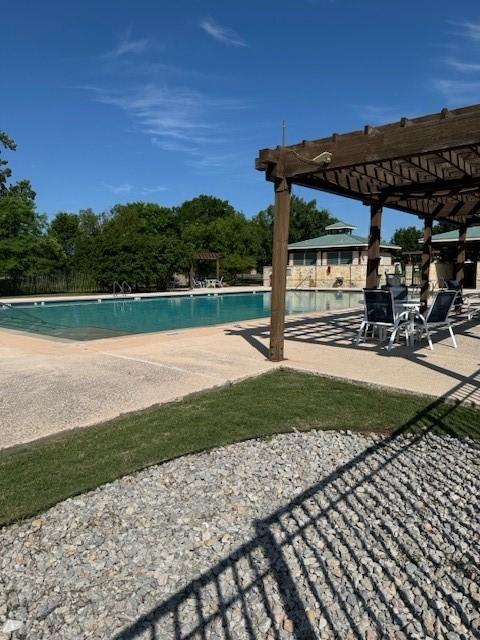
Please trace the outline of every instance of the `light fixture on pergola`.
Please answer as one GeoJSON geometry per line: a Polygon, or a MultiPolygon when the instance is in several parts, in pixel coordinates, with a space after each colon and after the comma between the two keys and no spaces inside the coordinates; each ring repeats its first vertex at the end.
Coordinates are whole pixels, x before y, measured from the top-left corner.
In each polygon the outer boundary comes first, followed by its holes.
{"type": "Polygon", "coordinates": [[[283,360],[286,278],[291,185],[299,185],[355,199],[370,207],[370,226],[366,288],[378,287],[382,209],[386,207],[418,216],[424,220],[424,243],[422,255],[422,277],[421,300],[425,307],[428,296],[428,276],[432,254],[431,235],[433,221],[456,224],[459,228],[459,240],[456,263],[456,278],[463,282],[466,232],[469,225],[480,222],[480,104],[455,110],[444,109],[439,113],[412,119],[402,118],[397,122],[377,127],[366,126],[361,130],[287,146],[260,150],[255,166],[275,185],[275,212],[272,269],[272,302],[270,340],[270,360],[283,360]]]}

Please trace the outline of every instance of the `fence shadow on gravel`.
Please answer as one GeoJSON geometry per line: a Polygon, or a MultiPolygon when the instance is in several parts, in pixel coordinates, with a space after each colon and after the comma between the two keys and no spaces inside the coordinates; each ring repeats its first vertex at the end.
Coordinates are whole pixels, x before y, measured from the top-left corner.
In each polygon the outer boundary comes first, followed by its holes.
{"type": "Polygon", "coordinates": [[[469,625],[471,616],[478,603],[469,585],[480,581],[473,520],[479,509],[479,480],[472,474],[473,458],[480,453],[476,442],[470,441],[458,456],[460,443],[452,438],[429,438],[428,454],[424,447],[426,434],[451,434],[444,420],[455,423],[455,432],[472,431],[472,424],[463,424],[456,406],[436,401],[393,434],[372,440],[372,445],[268,517],[255,523],[255,536],[115,636],[115,640],[214,638],[297,638],[335,638],[350,639],[440,637],[465,625],[468,637],[480,637],[469,625]],[[456,493],[460,485],[467,503],[456,493]]]}

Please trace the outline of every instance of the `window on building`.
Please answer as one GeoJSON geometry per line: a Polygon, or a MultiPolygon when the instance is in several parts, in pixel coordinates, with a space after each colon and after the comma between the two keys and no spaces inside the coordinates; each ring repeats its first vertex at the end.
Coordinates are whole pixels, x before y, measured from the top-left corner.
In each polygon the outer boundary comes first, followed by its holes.
{"type": "Polygon", "coordinates": [[[298,266],[302,266],[315,265],[316,263],[317,255],[316,251],[305,251],[303,252],[293,252],[293,264],[298,266]]]}
{"type": "Polygon", "coordinates": [[[353,251],[328,251],[327,254],[327,264],[331,265],[352,264],[353,260],[353,251]]]}

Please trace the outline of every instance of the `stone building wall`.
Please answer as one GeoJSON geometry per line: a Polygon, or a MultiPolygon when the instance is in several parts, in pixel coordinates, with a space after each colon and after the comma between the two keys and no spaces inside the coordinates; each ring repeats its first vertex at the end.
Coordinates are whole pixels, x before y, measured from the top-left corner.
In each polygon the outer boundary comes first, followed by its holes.
{"type": "MultiPolygon", "coordinates": [[[[362,261],[358,260],[357,264],[347,265],[329,265],[323,264],[317,260],[317,265],[303,266],[294,265],[290,263],[287,268],[287,288],[327,288],[338,287],[348,288],[352,287],[357,288],[362,288],[365,286],[367,271],[367,260],[362,261]]],[[[384,254],[381,258],[379,273],[380,277],[380,284],[385,284],[385,271],[392,272],[393,268],[393,260],[391,255],[384,254]]],[[[269,287],[271,284],[270,278],[272,270],[271,266],[266,266],[263,271],[264,285],[269,287]]]]}

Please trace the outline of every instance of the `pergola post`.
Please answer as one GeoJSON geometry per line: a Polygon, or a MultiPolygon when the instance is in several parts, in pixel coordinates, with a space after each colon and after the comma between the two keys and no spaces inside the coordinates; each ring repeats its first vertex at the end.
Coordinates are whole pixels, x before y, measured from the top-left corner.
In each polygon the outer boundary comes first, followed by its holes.
{"type": "Polygon", "coordinates": [[[464,265],[465,261],[466,253],[465,245],[467,236],[467,225],[463,222],[459,227],[459,243],[457,246],[457,250],[455,266],[455,272],[454,274],[455,278],[459,283],[461,288],[463,288],[464,280],[464,265]]]}
{"type": "Polygon", "coordinates": [[[420,294],[421,310],[423,312],[425,311],[428,305],[430,268],[432,256],[432,232],[433,216],[425,216],[424,223],[424,238],[422,254],[421,279],[421,290],[420,294]]]}
{"type": "Polygon", "coordinates": [[[284,335],[285,313],[286,283],[288,251],[289,220],[290,216],[291,183],[285,178],[275,180],[275,199],[272,260],[272,284],[270,337],[269,360],[274,361],[280,361],[284,359],[284,335]]]}
{"type": "Polygon", "coordinates": [[[380,258],[381,225],[382,219],[382,204],[378,203],[371,204],[370,217],[370,228],[368,250],[368,260],[367,265],[366,288],[368,289],[374,289],[378,287],[378,281],[380,258]]]}
{"type": "Polygon", "coordinates": [[[220,270],[219,259],[217,256],[216,261],[216,279],[219,280],[220,276],[220,270]]]}

